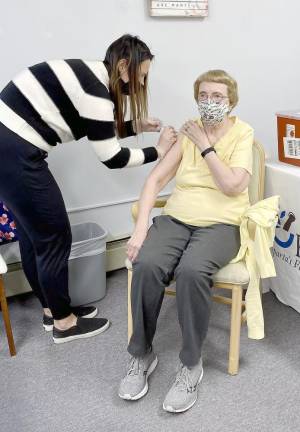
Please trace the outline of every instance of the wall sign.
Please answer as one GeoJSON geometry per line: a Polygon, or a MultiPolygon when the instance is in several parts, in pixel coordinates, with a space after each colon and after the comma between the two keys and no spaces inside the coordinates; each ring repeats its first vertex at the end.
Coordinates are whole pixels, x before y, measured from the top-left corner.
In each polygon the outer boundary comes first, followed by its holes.
{"type": "Polygon", "coordinates": [[[156,17],[204,17],[208,17],[208,0],[192,1],[187,1],[173,0],[175,1],[150,0],[150,15],[156,17]]]}

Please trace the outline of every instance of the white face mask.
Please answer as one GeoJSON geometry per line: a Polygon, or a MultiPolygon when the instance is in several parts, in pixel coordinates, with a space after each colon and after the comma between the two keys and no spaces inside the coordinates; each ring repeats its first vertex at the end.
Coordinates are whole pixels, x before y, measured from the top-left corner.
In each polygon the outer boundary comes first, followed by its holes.
{"type": "Polygon", "coordinates": [[[214,102],[209,99],[205,100],[207,101],[202,101],[198,102],[198,108],[200,115],[202,121],[208,125],[212,126],[222,122],[226,114],[227,113],[228,113],[230,109],[228,104],[223,102],[222,103],[218,103],[214,102]]]}

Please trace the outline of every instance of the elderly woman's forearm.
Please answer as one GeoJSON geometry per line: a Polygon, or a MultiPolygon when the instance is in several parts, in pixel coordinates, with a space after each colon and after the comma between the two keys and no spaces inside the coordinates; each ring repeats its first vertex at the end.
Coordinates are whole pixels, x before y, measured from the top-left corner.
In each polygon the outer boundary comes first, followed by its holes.
{"type": "Polygon", "coordinates": [[[163,182],[151,180],[148,179],[145,184],[142,191],[139,201],[139,205],[138,216],[136,226],[137,229],[140,228],[144,229],[145,226],[148,226],[150,213],[154,206],[158,193],[162,190],[164,186],[163,182]]]}
{"type": "Polygon", "coordinates": [[[206,161],[216,184],[223,193],[229,196],[233,196],[237,195],[245,190],[248,185],[250,179],[250,175],[246,171],[237,173],[234,173],[231,168],[221,161],[215,153],[211,152],[205,158],[206,161]]]}

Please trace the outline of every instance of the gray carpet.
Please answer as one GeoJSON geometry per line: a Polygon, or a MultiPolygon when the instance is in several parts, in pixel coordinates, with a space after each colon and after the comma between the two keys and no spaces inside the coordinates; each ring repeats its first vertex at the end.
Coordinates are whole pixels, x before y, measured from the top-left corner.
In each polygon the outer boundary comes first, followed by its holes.
{"type": "Polygon", "coordinates": [[[162,402],[174,375],[180,343],[180,334],[177,322],[174,297],[165,297],[155,341],[155,349],[159,355],[159,366],[151,378],[149,394],[138,402],[127,402],[117,398],[118,383],[124,372],[128,356],[126,352],[126,316],[127,312],[126,295],[126,273],[124,269],[108,275],[108,294],[99,304],[101,315],[109,317],[112,323],[111,328],[103,334],[90,339],[54,346],[50,335],[43,332],[41,325],[41,312],[37,300],[30,293],[9,300],[17,352],[16,358],[10,358],[3,330],[2,317],[0,321],[0,432],[130,432],[178,431],[201,432],[236,432],[242,430],[248,432],[295,432],[300,430],[300,315],[292,309],[279,303],[272,293],[264,294],[264,306],[267,337],[261,341],[252,341],[247,338],[245,326],[242,330],[240,372],[238,376],[231,377],[226,374],[227,361],[229,310],[226,306],[214,304],[208,336],[204,348],[204,376],[196,405],[188,413],[173,415],[162,411],[162,402]]]}

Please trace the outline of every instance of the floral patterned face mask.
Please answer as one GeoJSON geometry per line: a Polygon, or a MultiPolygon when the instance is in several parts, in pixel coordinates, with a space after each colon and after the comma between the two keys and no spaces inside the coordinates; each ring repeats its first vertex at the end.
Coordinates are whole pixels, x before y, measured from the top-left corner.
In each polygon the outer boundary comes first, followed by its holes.
{"type": "Polygon", "coordinates": [[[200,115],[202,121],[206,124],[210,126],[217,125],[215,124],[221,123],[225,116],[230,110],[230,108],[228,104],[223,102],[219,103],[214,102],[209,99],[206,99],[208,100],[198,102],[198,108],[200,115]]]}

